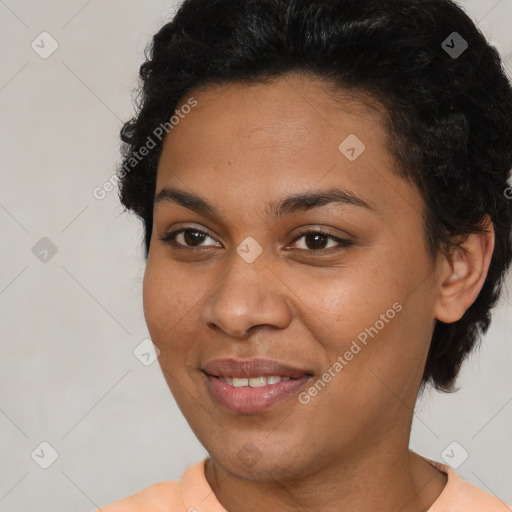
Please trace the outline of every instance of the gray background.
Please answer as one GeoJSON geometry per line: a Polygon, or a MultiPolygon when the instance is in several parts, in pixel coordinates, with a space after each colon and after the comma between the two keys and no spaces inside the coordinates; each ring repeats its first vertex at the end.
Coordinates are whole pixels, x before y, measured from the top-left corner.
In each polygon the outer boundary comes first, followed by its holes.
{"type": "MultiPolygon", "coordinates": [[[[123,213],[114,190],[102,200],[95,199],[91,191],[111,177],[118,159],[118,131],[132,113],[131,92],[137,84],[137,72],[150,37],[175,12],[175,4],[168,0],[78,0],[56,1],[0,0],[1,68],[0,74],[1,150],[0,223],[0,341],[0,511],[87,511],[131,494],[155,482],[179,477],[187,466],[206,456],[177,408],[156,363],[146,367],[132,352],[148,335],[142,312],[143,253],[141,247],[142,228],[134,217],[123,213]],[[59,44],[55,52],[44,60],[30,45],[34,39],[40,53],[51,49],[51,39],[38,37],[45,30],[59,44]],[[39,444],[46,440],[59,456],[46,470],[39,465],[51,462],[51,449],[39,444]],[[46,236],[58,251],[41,262],[43,250],[49,246],[46,236]]],[[[428,392],[416,410],[411,447],[426,456],[439,461],[452,441],[459,443],[450,454],[460,459],[466,450],[469,456],[457,471],[462,477],[512,503],[512,394],[510,333],[512,329],[510,278],[503,299],[494,314],[493,323],[480,351],[467,362],[459,380],[461,390],[451,396],[428,392]]],[[[512,0],[461,0],[461,4],[507,60],[510,70],[512,50],[512,0]]]]}

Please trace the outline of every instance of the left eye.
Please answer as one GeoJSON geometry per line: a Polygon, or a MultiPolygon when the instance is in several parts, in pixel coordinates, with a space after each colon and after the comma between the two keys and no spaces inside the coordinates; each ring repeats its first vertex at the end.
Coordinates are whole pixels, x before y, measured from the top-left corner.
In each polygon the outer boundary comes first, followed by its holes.
{"type": "Polygon", "coordinates": [[[330,249],[334,246],[334,248],[337,244],[339,248],[347,247],[353,244],[350,240],[339,238],[329,234],[318,231],[306,231],[301,233],[294,241],[295,242],[300,239],[304,237],[305,250],[318,251],[330,249]],[[328,247],[324,247],[325,242],[329,240],[335,242],[333,246],[328,247]]]}

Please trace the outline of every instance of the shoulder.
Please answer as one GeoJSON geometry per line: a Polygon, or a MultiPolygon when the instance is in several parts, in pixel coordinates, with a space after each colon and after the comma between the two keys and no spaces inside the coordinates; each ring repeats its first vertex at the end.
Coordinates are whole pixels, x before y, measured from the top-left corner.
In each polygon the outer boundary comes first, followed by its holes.
{"type": "Polygon", "coordinates": [[[93,512],[177,512],[205,510],[212,512],[227,512],[218,501],[205,476],[205,463],[207,459],[203,460],[187,468],[180,479],[158,482],[132,495],[96,510],[93,512]]]}
{"type": "Polygon", "coordinates": [[[441,494],[428,511],[429,512],[512,512],[512,507],[493,495],[473,485],[459,477],[455,471],[450,467],[437,462],[428,460],[428,462],[448,476],[448,480],[445,488],[441,494]]]}
{"type": "Polygon", "coordinates": [[[172,480],[155,483],[125,498],[102,507],[94,512],[137,512],[150,509],[155,512],[166,512],[182,510],[184,506],[179,484],[179,480],[172,480]]]}
{"type": "Polygon", "coordinates": [[[185,503],[193,499],[197,489],[204,489],[208,491],[209,487],[204,476],[204,460],[186,468],[181,478],[176,480],[162,481],[151,485],[127,497],[109,504],[98,509],[93,512],[139,512],[151,510],[151,512],[175,512],[187,510],[185,503]]]}

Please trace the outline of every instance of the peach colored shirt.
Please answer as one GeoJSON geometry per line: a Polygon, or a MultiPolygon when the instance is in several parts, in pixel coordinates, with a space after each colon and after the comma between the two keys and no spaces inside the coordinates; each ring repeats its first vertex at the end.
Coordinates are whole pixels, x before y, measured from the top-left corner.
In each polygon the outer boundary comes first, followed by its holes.
{"type": "MultiPolygon", "coordinates": [[[[204,467],[206,459],[187,468],[181,479],[156,483],[128,497],[101,508],[101,512],[228,512],[218,501],[207,481],[204,474],[204,467]]],[[[443,491],[427,512],[511,512],[512,508],[494,496],[461,479],[451,467],[426,459],[425,460],[449,476],[443,491]]]]}

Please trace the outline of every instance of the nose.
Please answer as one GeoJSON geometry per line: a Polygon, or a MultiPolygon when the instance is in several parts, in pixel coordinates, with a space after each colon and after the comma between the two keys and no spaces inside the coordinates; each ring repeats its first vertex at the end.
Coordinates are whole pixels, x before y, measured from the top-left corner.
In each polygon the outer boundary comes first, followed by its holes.
{"type": "Polygon", "coordinates": [[[291,292],[279,278],[275,270],[271,269],[265,262],[264,254],[260,255],[254,262],[248,263],[235,252],[229,263],[229,268],[204,305],[203,314],[203,320],[210,329],[219,330],[234,338],[245,339],[250,335],[249,331],[257,326],[265,326],[280,329],[286,328],[290,324],[292,317],[292,310],[287,294],[291,292]]]}

